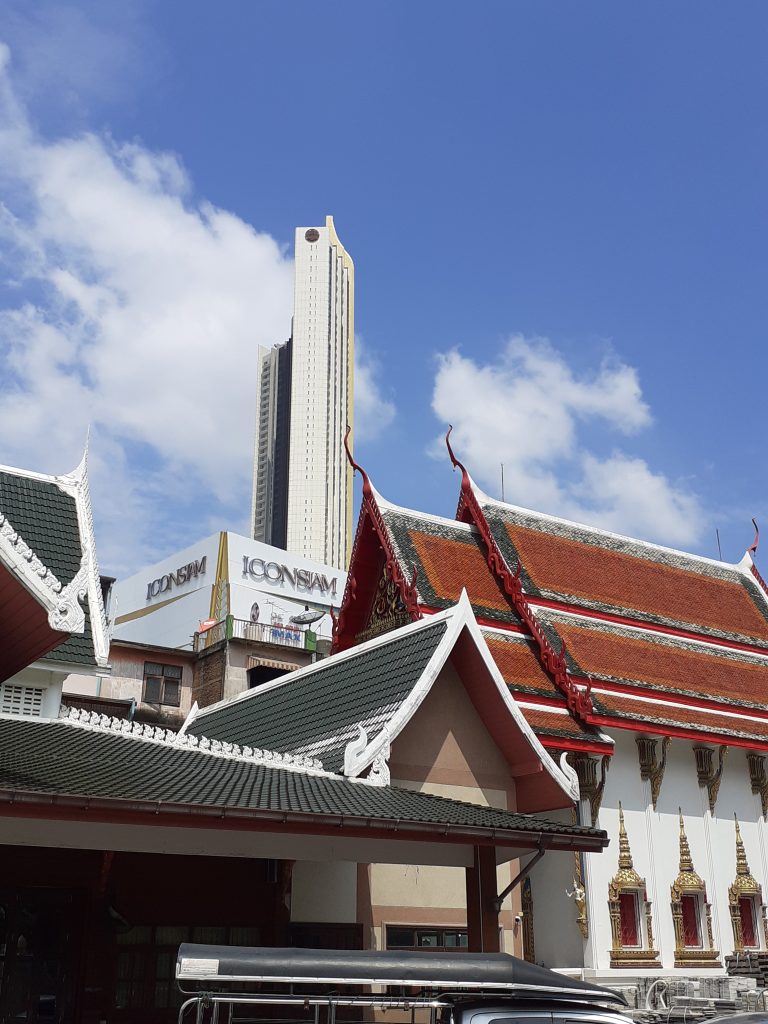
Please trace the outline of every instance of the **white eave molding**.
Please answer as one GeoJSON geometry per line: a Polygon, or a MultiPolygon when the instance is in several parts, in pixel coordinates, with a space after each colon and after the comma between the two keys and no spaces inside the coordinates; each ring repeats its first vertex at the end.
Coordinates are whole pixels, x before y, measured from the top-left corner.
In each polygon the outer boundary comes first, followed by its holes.
{"type": "Polygon", "coordinates": [[[384,780],[389,774],[386,764],[391,744],[410,720],[430,691],[462,632],[466,629],[483,661],[511,717],[547,772],[569,798],[575,802],[579,800],[579,785],[576,773],[563,756],[559,767],[533,732],[503,678],[489,650],[476,620],[466,591],[462,590],[458,603],[446,611],[427,617],[418,623],[423,629],[443,619],[448,623],[446,632],[413,689],[381,731],[370,741],[361,725],[357,736],[345,749],[343,775],[354,778],[375,764],[375,778],[384,780]]]}
{"type": "Polygon", "coordinates": [[[74,499],[77,512],[82,555],[81,564],[75,576],[66,587],[40,559],[0,511],[0,559],[47,611],[49,625],[53,630],[73,634],[83,633],[85,626],[85,613],[81,600],[88,600],[95,657],[99,667],[108,665],[109,639],[97,561],[87,472],[88,450],[87,446],[80,464],[71,474],[52,476],[6,467],[0,467],[13,474],[54,484],[74,499]]]}

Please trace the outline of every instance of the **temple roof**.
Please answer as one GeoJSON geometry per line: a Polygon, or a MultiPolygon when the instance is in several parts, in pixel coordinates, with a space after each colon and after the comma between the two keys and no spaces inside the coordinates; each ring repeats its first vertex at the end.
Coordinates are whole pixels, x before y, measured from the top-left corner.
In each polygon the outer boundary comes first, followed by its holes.
{"type": "Polygon", "coordinates": [[[381,732],[415,687],[445,634],[448,622],[443,618],[420,624],[420,628],[400,630],[282,677],[273,683],[249,690],[231,699],[200,710],[189,721],[186,731],[193,735],[204,735],[210,738],[320,758],[325,769],[342,771],[346,746],[357,738],[361,726],[371,741],[381,732]]]}
{"type": "Polygon", "coordinates": [[[0,632],[4,640],[0,660],[0,679],[7,678],[40,657],[52,665],[75,665],[81,668],[106,666],[108,650],[107,628],[95,550],[86,457],[72,474],[54,476],[0,466],[0,632]],[[29,639],[25,646],[21,641],[25,635],[29,639]],[[21,615],[23,626],[15,621],[21,615]]]}
{"type": "Polygon", "coordinates": [[[680,638],[548,609],[539,609],[536,615],[556,645],[565,642],[569,669],[574,676],[625,684],[643,690],[656,691],[731,706],[735,705],[763,709],[768,688],[768,655],[746,652],[710,643],[680,638]]]}
{"type": "Polygon", "coordinates": [[[768,649],[768,600],[746,563],[734,565],[670,549],[495,501],[474,487],[475,494],[498,548],[513,571],[520,561],[524,591],[531,600],[544,599],[633,620],[736,641],[768,649]]]}
{"type": "Polygon", "coordinates": [[[517,624],[521,621],[487,563],[482,539],[473,526],[453,520],[427,515],[392,505],[376,493],[375,498],[391,543],[401,565],[410,577],[416,567],[416,585],[420,604],[432,609],[442,609],[456,603],[462,591],[466,589],[476,615],[489,620],[517,624]]]}
{"type": "MultiPolygon", "coordinates": [[[[559,767],[540,742],[491,655],[465,592],[457,604],[288,674],[275,681],[202,709],[193,709],[183,729],[191,735],[318,758],[324,768],[357,778],[369,771],[385,771],[390,746],[414,716],[436,682],[444,665],[450,658],[483,723],[509,762],[513,778],[519,764],[525,777],[518,784],[518,806],[531,811],[531,780],[536,776],[535,788],[541,799],[540,809],[566,805],[579,791],[572,769],[559,767]]],[[[611,743],[595,729],[570,727],[564,715],[555,735],[560,739],[580,732],[596,742],[611,743]]]]}
{"type": "MultiPolygon", "coordinates": [[[[390,548],[402,580],[411,581],[416,567],[416,603],[412,585],[405,603],[411,618],[431,613],[463,585],[484,629],[488,650],[534,732],[550,750],[561,740],[565,750],[610,750],[610,738],[600,731],[611,724],[636,730],[646,721],[651,732],[682,728],[690,708],[688,732],[708,736],[743,736],[744,746],[768,746],[768,712],[763,711],[768,684],[768,590],[752,560],[758,540],[736,565],[668,548],[496,501],[480,491],[448,445],[451,459],[463,475],[456,522],[390,505],[366,482],[364,512],[377,525],[381,546],[390,548]]],[[[355,643],[355,632],[346,630],[342,606],[340,647],[355,643]]],[[[360,562],[360,579],[370,575],[370,563],[360,562]]]]}
{"type": "Polygon", "coordinates": [[[516,813],[418,792],[350,780],[320,770],[307,763],[280,763],[280,755],[210,748],[163,730],[84,713],[81,717],[53,722],[0,718],[0,807],[37,802],[49,808],[52,797],[64,798],[74,811],[79,799],[88,809],[88,821],[98,820],[101,808],[130,814],[145,809],[203,814],[210,823],[212,808],[222,820],[227,810],[237,810],[237,818],[227,820],[231,829],[235,820],[245,827],[248,817],[262,816],[267,830],[292,821],[327,823],[332,818],[340,828],[390,828],[394,821],[405,835],[409,825],[442,829],[442,835],[477,837],[480,833],[513,843],[527,835],[546,845],[598,850],[608,842],[600,829],[555,823],[516,813]]]}
{"type": "Polygon", "coordinates": [[[486,629],[483,634],[490,652],[530,726],[547,748],[559,748],[573,745],[571,741],[612,752],[613,742],[598,729],[587,725],[570,716],[565,698],[543,667],[538,657],[534,640],[519,634],[486,629]]]}

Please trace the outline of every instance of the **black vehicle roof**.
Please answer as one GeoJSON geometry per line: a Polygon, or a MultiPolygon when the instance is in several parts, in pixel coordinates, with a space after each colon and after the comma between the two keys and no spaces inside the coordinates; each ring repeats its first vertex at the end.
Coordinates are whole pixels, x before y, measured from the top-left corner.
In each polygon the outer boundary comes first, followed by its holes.
{"type": "Polygon", "coordinates": [[[180,946],[177,961],[177,979],[200,981],[259,982],[355,986],[381,984],[435,989],[444,992],[475,990],[491,991],[500,995],[521,993],[590,1002],[624,1002],[623,997],[610,990],[562,975],[503,953],[490,954],[309,949],[219,946],[185,943],[180,946]]]}

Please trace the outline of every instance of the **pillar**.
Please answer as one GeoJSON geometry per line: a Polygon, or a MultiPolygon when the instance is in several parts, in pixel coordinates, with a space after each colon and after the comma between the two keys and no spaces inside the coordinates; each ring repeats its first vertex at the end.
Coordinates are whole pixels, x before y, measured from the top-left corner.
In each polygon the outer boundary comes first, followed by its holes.
{"type": "Polygon", "coordinates": [[[500,943],[499,914],[495,905],[497,894],[497,878],[495,848],[488,846],[474,846],[474,864],[466,869],[466,900],[469,950],[473,952],[500,952],[500,943]]]}

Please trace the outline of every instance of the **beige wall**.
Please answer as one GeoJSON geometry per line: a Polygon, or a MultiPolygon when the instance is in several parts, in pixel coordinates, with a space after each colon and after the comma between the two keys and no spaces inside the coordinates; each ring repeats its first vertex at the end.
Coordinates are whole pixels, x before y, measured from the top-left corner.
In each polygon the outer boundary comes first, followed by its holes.
{"type": "Polygon", "coordinates": [[[182,719],[186,717],[191,708],[192,668],[191,656],[184,657],[172,652],[155,652],[148,650],[113,645],[110,650],[111,673],[98,678],[72,675],[66,678],[64,692],[120,699],[134,699],[138,708],[150,712],[155,706],[142,703],[145,661],[182,666],[180,707],[161,705],[162,712],[182,719]]]}
{"type": "MultiPolygon", "coordinates": [[[[412,719],[393,743],[389,764],[393,785],[480,804],[512,810],[516,809],[515,788],[510,766],[489,735],[454,668],[449,661],[412,719]]],[[[385,865],[370,865],[370,922],[374,947],[384,949],[386,925],[403,924],[430,926],[466,926],[465,870],[457,868],[385,865]]],[[[519,891],[505,900],[501,916],[504,950],[522,956],[522,939],[514,920],[519,911],[519,891]]],[[[498,868],[499,892],[512,878],[509,864],[498,868]]],[[[517,873],[517,861],[511,867],[517,873]]]]}

